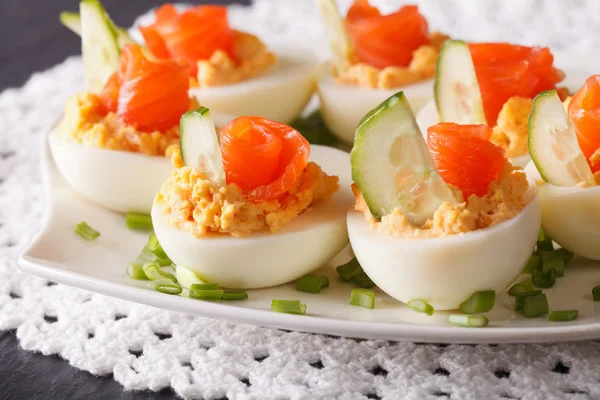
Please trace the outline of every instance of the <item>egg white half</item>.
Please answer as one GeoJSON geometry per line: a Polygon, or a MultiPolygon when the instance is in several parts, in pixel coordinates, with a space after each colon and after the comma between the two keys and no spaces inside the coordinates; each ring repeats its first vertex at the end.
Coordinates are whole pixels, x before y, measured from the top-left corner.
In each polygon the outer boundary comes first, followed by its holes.
{"type": "MultiPolygon", "coordinates": [[[[417,122],[424,138],[427,140],[427,128],[436,124],[440,122],[439,116],[437,110],[434,99],[424,105],[421,109],[417,115],[417,122]]],[[[513,166],[524,168],[531,160],[529,153],[525,154],[517,157],[509,158],[509,160],[513,166]]]]}
{"type": "MultiPolygon", "coordinates": [[[[63,177],[76,192],[101,207],[120,213],[134,212],[149,213],[156,193],[173,169],[170,159],[166,157],[145,155],[138,153],[95,148],[81,144],[64,141],[54,133],[50,133],[48,139],[50,150],[58,170],[63,177]]],[[[217,127],[222,127],[234,118],[230,115],[215,114],[213,119],[217,127]]]]}
{"type": "MultiPolygon", "coordinates": [[[[358,260],[366,273],[387,294],[405,303],[413,299],[422,299],[428,302],[437,310],[449,310],[456,309],[476,291],[487,290],[503,291],[519,275],[530,256],[536,243],[541,217],[540,197],[536,193],[525,208],[514,218],[485,229],[446,237],[415,239],[402,239],[374,232],[361,213],[353,210],[348,213],[348,229],[351,245],[358,260]]],[[[535,191],[535,186],[532,182],[530,190],[535,191]]]]}
{"type": "Polygon", "coordinates": [[[309,101],[314,91],[318,62],[312,52],[301,46],[291,45],[287,46],[269,45],[269,49],[278,55],[278,60],[272,68],[257,76],[241,82],[222,86],[190,89],[190,93],[203,105],[216,112],[234,115],[260,116],[283,123],[290,123],[299,115],[309,101]]]}
{"type": "Polygon", "coordinates": [[[189,233],[177,229],[171,225],[160,207],[154,206],[151,213],[156,234],[164,250],[175,264],[191,269],[204,281],[218,284],[227,288],[248,289],[274,286],[294,280],[326,264],[342,250],[348,242],[346,223],[346,213],[353,203],[354,199],[350,189],[351,184],[349,157],[347,153],[328,147],[313,145],[311,149],[311,160],[319,164],[327,174],[340,176],[340,190],[329,199],[297,217],[280,231],[274,234],[253,234],[243,238],[214,234],[201,238],[197,238],[189,233]]]}
{"type": "Polygon", "coordinates": [[[355,131],[360,121],[366,114],[385,100],[397,92],[404,91],[412,109],[415,113],[433,96],[432,79],[414,84],[388,90],[360,87],[353,85],[340,83],[334,78],[331,65],[327,63],[321,67],[318,77],[317,89],[320,100],[322,115],[327,126],[338,138],[346,143],[353,144],[355,131]]]}
{"type": "Polygon", "coordinates": [[[552,239],[563,247],[583,257],[600,261],[600,186],[585,188],[555,186],[543,181],[533,162],[530,162],[525,169],[528,176],[537,182],[542,205],[542,225],[552,239]]]}

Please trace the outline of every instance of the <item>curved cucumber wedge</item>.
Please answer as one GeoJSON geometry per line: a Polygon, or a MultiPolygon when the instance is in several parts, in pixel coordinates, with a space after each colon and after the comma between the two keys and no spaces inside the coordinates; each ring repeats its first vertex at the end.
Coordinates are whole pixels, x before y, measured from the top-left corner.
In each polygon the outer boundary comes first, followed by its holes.
{"type": "Polygon", "coordinates": [[[218,137],[212,117],[209,109],[205,107],[201,107],[196,110],[187,112],[181,117],[180,126],[180,149],[183,161],[187,166],[198,169],[207,174],[209,180],[218,185],[225,185],[225,173],[223,168],[221,151],[218,137]]]}
{"type": "Polygon", "coordinates": [[[577,138],[564,107],[555,90],[543,92],[537,95],[534,100],[528,123],[528,144],[531,157],[542,178],[548,183],[559,186],[574,186],[581,182],[586,182],[591,185],[595,185],[594,177],[585,157],[579,146],[577,138]]]}
{"type": "Polygon", "coordinates": [[[442,203],[455,201],[452,193],[436,170],[435,165],[420,131],[408,102],[403,92],[399,92],[389,98],[363,118],[356,131],[354,145],[351,153],[352,179],[361,191],[373,216],[378,219],[392,211],[395,207],[399,208],[412,225],[420,226],[432,216],[442,203]]]}
{"type": "Polygon", "coordinates": [[[81,35],[81,18],[79,13],[73,12],[65,11],[60,14],[59,18],[61,23],[70,30],[78,35],[81,35]]]}
{"type": "Polygon", "coordinates": [[[328,38],[333,54],[333,65],[336,71],[340,72],[346,69],[350,64],[350,62],[354,56],[354,48],[339,12],[335,0],[315,0],[325,24],[327,38],[328,38]]]}
{"type": "Polygon", "coordinates": [[[487,124],[484,112],[480,89],[470,52],[466,42],[455,40],[448,40],[443,43],[437,62],[434,89],[434,96],[441,122],[453,122],[461,124],[487,124]]]}
{"type": "Polygon", "coordinates": [[[86,90],[95,93],[100,92],[108,79],[118,68],[120,55],[120,50],[117,39],[117,34],[109,17],[100,2],[96,0],[84,0],[80,3],[81,25],[82,52],[86,90]]]}

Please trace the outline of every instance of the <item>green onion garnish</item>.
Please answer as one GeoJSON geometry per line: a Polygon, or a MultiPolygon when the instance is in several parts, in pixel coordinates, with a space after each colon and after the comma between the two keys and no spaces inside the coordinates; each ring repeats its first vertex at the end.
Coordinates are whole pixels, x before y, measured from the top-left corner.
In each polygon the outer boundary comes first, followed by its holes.
{"type": "Polygon", "coordinates": [[[329,286],[329,279],[325,276],[306,275],[297,280],[296,290],[299,291],[313,293],[320,293],[321,289],[329,286]]]}
{"type": "Polygon", "coordinates": [[[246,291],[242,290],[224,290],[224,292],[222,296],[222,300],[244,300],[248,298],[248,295],[246,291]]]}
{"type": "Polygon", "coordinates": [[[168,279],[174,283],[178,283],[176,277],[172,274],[161,269],[160,265],[155,262],[151,261],[146,261],[142,266],[143,271],[147,278],[151,280],[168,279]]]}
{"type": "Polygon", "coordinates": [[[542,293],[531,296],[524,297],[523,309],[524,317],[528,318],[540,316],[548,313],[549,309],[546,294],[542,293]]]}
{"type": "Polygon", "coordinates": [[[352,283],[353,283],[361,288],[369,289],[374,287],[376,286],[375,284],[364,271],[352,279],[352,283]]]}
{"type": "Polygon", "coordinates": [[[574,257],[574,253],[564,248],[560,248],[554,251],[557,253],[561,255],[563,259],[565,264],[566,264],[571,261],[574,257]]]}
{"type": "Polygon", "coordinates": [[[434,311],[434,307],[430,305],[430,304],[423,300],[417,299],[413,299],[413,300],[408,301],[407,306],[413,310],[430,316],[433,315],[434,311]]]}
{"type": "Polygon", "coordinates": [[[486,291],[480,291],[473,293],[469,299],[462,303],[459,307],[460,311],[466,314],[473,314],[489,312],[493,307],[495,303],[495,291],[491,290],[486,291]]]}
{"type": "Polygon", "coordinates": [[[451,314],[448,319],[451,324],[462,327],[474,327],[478,328],[487,326],[489,322],[488,318],[484,316],[480,315],[451,314]]]}
{"type": "Polygon", "coordinates": [[[143,264],[137,263],[130,263],[127,267],[126,272],[132,279],[139,280],[148,280],[148,278],[144,272],[143,269],[143,264]]]}
{"type": "Polygon", "coordinates": [[[552,269],[545,273],[540,270],[536,270],[532,275],[531,279],[535,286],[539,288],[550,288],[554,286],[556,282],[556,270],[552,269]]]}
{"type": "Polygon", "coordinates": [[[301,303],[300,300],[279,300],[273,299],[271,305],[271,311],[292,314],[304,315],[306,311],[306,305],[301,303]]]}
{"type": "Polygon", "coordinates": [[[525,273],[532,273],[536,270],[541,267],[541,257],[537,254],[532,254],[532,255],[525,266],[522,272],[525,273]]]}
{"type": "Polygon", "coordinates": [[[553,245],[552,240],[546,233],[543,227],[539,231],[538,235],[537,248],[540,251],[552,251],[553,249],[553,245]]]}
{"type": "Polygon", "coordinates": [[[217,290],[218,288],[218,283],[194,283],[190,286],[190,290],[217,290]]]}
{"type": "Polygon", "coordinates": [[[352,282],[353,278],[359,276],[363,271],[358,261],[355,257],[347,263],[339,266],[336,269],[337,272],[343,280],[348,282],[352,282]]]}
{"type": "Polygon", "coordinates": [[[534,290],[534,286],[531,280],[530,279],[521,282],[514,285],[508,290],[508,294],[511,296],[516,296],[517,294],[526,292],[534,290]]]}
{"type": "Polygon", "coordinates": [[[168,284],[167,283],[163,284],[159,284],[155,285],[155,290],[160,291],[158,292],[174,295],[179,294],[183,291],[182,290],[181,286],[172,283],[168,284]]]}
{"type": "Polygon", "coordinates": [[[564,260],[563,255],[554,251],[548,252],[543,250],[540,254],[542,262],[542,273],[546,274],[553,270],[555,271],[555,277],[562,277],[564,274],[564,260]]]}
{"type": "Polygon", "coordinates": [[[548,320],[551,321],[561,322],[562,321],[571,321],[577,319],[578,315],[578,310],[555,310],[557,311],[552,311],[548,316],[548,320]]]}
{"type": "Polygon", "coordinates": [[[126,213],[126,224],[129,229],[138,230],[152,230],[153,226],[151,216],[147,214],[133,213],[126,213]]]}
{"type": "Polygon", "coordinates": [[[533,290],[525,292],[517,293],[515,296],[515,311],[523,311],[524,303],[525,298],[536,295],[540,294],[543,292],[541,290],[537,289],[538,290],[533,290]]]}
{"type": "Polygon", "coordinates": [[[189,288],[189,297],[191,298],[205,300],[220,300],[223,296],[224,290],[211,289],[205,290],[207,289],[197,289],[189,288]]]}
{"type": "Polygon", "coordinates": [[[84,221],[83,221],[76,225],[76,227],[75,231],[79,236],[88,241],[92,241],[99,237],[100,233],[92,228],[84,221]]]}
{"type": "Polygon", "coordinates": [[[164,260],[168,260],[169,264],[171,264],[171,261],[160,244],[155,234],[151,234],[147,242],[146,247],[149,250],[159,259],[164,260]]]}
{"type": "Polygon", "coordinates": [[[592,289],[592,293],[593,301],[600,301],[600,286],[596,286],[592,289]]]}
{"type": "Polygon", "coordinates": [[[352,289],[349,304],[356,306],[359,306],[371,309],[375,308],[374,307],[375,299],[375,295],[374,291],[366,289],[352,289]]]}

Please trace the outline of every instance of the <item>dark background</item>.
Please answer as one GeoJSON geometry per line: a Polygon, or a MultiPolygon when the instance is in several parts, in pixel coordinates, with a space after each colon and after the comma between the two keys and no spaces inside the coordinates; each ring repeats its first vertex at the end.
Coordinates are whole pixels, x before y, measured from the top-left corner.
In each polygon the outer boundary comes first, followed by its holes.
{"type": "MultiPolygon", "coordinates": [[[[61,25],[58,18],[60,12],[64,10],[77,11],[79,2],[75,0],[0,0],[0,91],[7,88],[21,86],[33,72],[44,70],[62,61],[68,56],[80,53],[80,39],[61,25]]],[[[113,380],[112,376],[96,377],[86,372],[74,369],[65,361],[58,356],[46,357],[38,353],[27,352],[18,347],[15,331],[0,331],[0,399],[66,399],[167,399],[175,396],[170,387],[158,393],[150,392],[123,392],[121,386],[113,380]]],[[[138,15],[153,7],[163,4],[165,0],[101,0],[105,7],[117,24],[124,27],[130,26],[138,15]]],[[[212,0],[211,3],[250,3],[250,1],[212,0]]],[[[203,3],[197,0],[192,3],[203,3]]]]}

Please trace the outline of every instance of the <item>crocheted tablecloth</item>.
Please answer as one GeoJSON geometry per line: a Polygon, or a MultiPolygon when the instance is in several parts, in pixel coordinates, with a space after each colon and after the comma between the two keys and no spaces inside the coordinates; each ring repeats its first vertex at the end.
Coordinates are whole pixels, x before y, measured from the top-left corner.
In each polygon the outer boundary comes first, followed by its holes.
{"type": "MultiPolygon", "coordinates": [[[[77,56],[51,69],[34,75],[24,87],[0,94],[0,293],[0,330],[15,329],[22,348],[48,355],[57,354],[78,368],[100,375],[110,374],[128,390],[158,390],[171,386],[178,395],[187,398],[222,399],[367,399],[420,399],[446,397],[455,399],[510,398],[534,399],[571,398],[575,399],[600,398],[600,343],[592,342],[534,345],[430,345],[342,338],[270,329],[206,319],[144,306],[60,285],[24,273],[17,267],[16,258],[40,227],[44,206],[39,168],[40,148],[49,127],[59,115],[68,96],[82,88],[82,66],[77,56]]],[[[527,44],[539,43],[559,48],[599,49],[600,1],[468,1],[421,1],[421,8],[433,28],[466,39],[515,41],[527,44]]],[[[233,24],[256,33],[307,39],[322,37],[323,31],[312,0],[259,0],[251,9],[232,7],[231,14],[233,24]]],[[[379,1],[385,11],[393,9],[399,2],[379,1]]],[[[319,53],[327,53],[326,45],[322,39],[315,47],[319,53]]]]}

